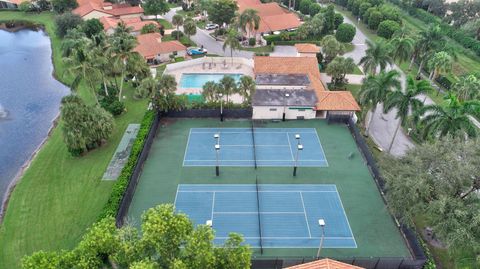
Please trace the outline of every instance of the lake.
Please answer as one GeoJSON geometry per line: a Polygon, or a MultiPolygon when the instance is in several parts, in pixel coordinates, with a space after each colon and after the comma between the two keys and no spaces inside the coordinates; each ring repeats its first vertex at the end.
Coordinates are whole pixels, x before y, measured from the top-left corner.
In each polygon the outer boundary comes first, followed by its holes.
{"type": "Polygon", "coordinates": [[[61,98],[69,93],[69,88],[54,79],[52,75],[53,67],[51,56],[51,45],[48,36],[42,31],[21,30],[12,34],[0,29],[0,202],[4,199],[9,185],[30,157],[46,137],[54,119],[58,115],[61,98]]]}

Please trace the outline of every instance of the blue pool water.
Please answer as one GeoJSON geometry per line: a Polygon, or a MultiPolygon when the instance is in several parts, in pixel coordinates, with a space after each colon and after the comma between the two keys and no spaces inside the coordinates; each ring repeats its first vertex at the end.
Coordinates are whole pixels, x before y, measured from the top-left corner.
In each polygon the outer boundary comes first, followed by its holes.
{"type": "Polygon", "coordinates": [[[180,87],[183,88],[202,88],[205,83],[209,81],[219,82],[224,76],[229,76],[235,79],[237,83],[240,79],[242,75],[240,74],[210,74],[190,73],[192,74],[187,73],[182,75],[180,82],[180,87]]]}

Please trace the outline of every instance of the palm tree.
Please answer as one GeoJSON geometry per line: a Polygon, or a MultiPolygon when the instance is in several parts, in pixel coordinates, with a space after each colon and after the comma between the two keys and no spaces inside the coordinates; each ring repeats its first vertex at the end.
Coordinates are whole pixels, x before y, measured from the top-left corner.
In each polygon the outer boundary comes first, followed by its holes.
{"type": "Polygon", "coordinates": [[[392,147],[397,135],[399,129],[401,125],[405,125],[405,123],[408,117],[412,112],[415,114],[423,107],[423,102],[418,99],[419,95],[424,94],[433,90],[429,82],[425,80],[423,80],[416,82],[411,76],[407,76],[407,83],[405,91],[398,89],[388,94],[385,102],[384,103],[384,114],[395,108],[396,110],[396,119],[400,119],[396,128],[390,144],[388,148],[388,152],[391,152],[392,147]]]}
{"type": "Polygon", "coordinates": [[[162,75],[158,80],[158,86],[159,94],[162,95],[166,95],[170,93],[175,93],[175,92],[177,89],[177,84],[174,76],[170,75],[162,75]]]}
{"type": "Polygon", "coordinates": [[[145,98],[152,95],[157,89],[158,85],[158,81],[157,79],[150,76],[141,81],[140,85],[137,87],[134,96],[139,99],[144,98],[145,98]]]}
{"type": "Polygon", "coordinates": [[[193,19],[189,18],[187,18],[184,23],[184,33],[188,36],[189,40],[191,36],[196,34],[197,28],[196,30],[196,25],[193,19]]]}
{"type": "Polygon", "coordinates": [[[219,91],[219,85],[213,81],[207,81],[203,86],[202,95],[205,100],[209,102],[215,101],[217,98],[219,91]]]}
{"type": "Polygon", "coordinates": [[[374,75],[375,75],[378,67],[380,67],[380,71],[385,70],[387,65],[392,65],[393,61],[392,57],[390,56],[391,52],[388,43],[381,41],[375,43],[368,40],[366,42],[367,46],[366,55],[360,59],[359,64],[363,66],[364,71],[369,72],[374,75]]]}
{"type": "Polygon", "coordinates": [[[177,41],[179,38],[179,27],[183,25],[183,17],[179,14],[175,14],[172,19],[172,23],[175,27],[176,25],[177,37],[177,41]]]}
{"type": "Polygon", "coordinates": [[[238,39],[238,32],[232,27],[230,27],[227,32],[226,38],[223,45],[223,50],[224,52],[227,48],[228,46],[230,49],[231,59],[232,67],[233,65],[233,51],[241,48],[241,45],[238,39]]]}
{"type": "Polygon", "coordinates": [[[399,35],[400,36],[394,36],[394,37],[390,42],[392,46],[393,50],[392,56],[394,60],[398,60],[399,62],[403,62],[408,60],[411,59],[414,49],[415,41],[411,38],[412,37],[399,35]]]}
{"type": "Polygon", "coordinates": [[[446,72],[450,72],[452,67],[452,57],[447,53],[443,51],[442,51],[435,53],[431,59],[429,61],[429,65],[431,69],[432,70],[430,74],[429,79],[432,80],[436,79],[440,74],[446,72]]]}
{"type": "MultiPolygon", "coordinates": [[[[243,32],[248,33],[248,34],[249,39],[251,34],[255,29],[255,31],[259,29],[260,20],[260,16],[258,15],[258,11],[253,9],[245,9],[239,17],[239,25],[243,31],[243,32]]],[[[255,35],[256,37],[256,32],[255,35]]]]}
{"type": "Polygon", "coordinates": [[[480,115],[480,101],[468,101],[462,102],[454,95],[450,95],[446,97],[448,101],[446,107],[439,105],[429,105],[424,107],[419,111],[419,115],[427,115],[421,119],[420,122],[424,127],[423,133],[424,137],[432,136],[435,137],[441,137],[449,135],[463,139],[467,137],[478,137],[478,129],[472,122],[469,117],[472,115],[480,115]]]}
{"type": "Polygon", "coordinates": [[[229,96],[237,92],[237,86],[234,79],[230,76],[225,76],[220,80],[219,87],[219,91],[225,95],[227,100],[226,100],[228,104],[229,101],[229,96]]]}
{"type": "Polygon", "coordinates": [[[250,103],[251,98],[255,92],[256,86],[255,81],[249,76],[242,76],[240,79],[240,80],[237,87],[239,90],[240,95],[243,97],[243,98],[244,103],[247,99],[250,103]]]}
{"type": "Polygon", "coordinates": [[[356,66],[353,59],[351,58],[345,58],[341,56],[336,56],[327,66],[326,71],[327,75],[331,76],[331,83],[336,86],[345,83],[345,76],[355,70],[356,66]]]}
{"type": "Polygon", "coordinates": [[[370,75],[364,80],[363,84],[359,93],[359,100],[361,104],[367,107],[370,107],[372,111],[371,112],[370,119],[366,128],[365,133],[368,136],[371,123],[378,104],[384,102],[389,91],[401,89],[401,84],[399,80],[400,75],[397,70],[393,70],[386,72],[382,71],[377,75],[370,75]]]}
{"type": "Polygon", "coordinates": [[[480,80],[474,75],[470,74],[465,76],[460,77],[458,81],[452,87],[457,94],[458,98],[462,101],[464,101],[474,99],[479,97],[480,95],[480,80]]]}
{"type": "Polygon", "coordinates": [[[124,83],[127,67],[127,61],[136,54],[133,50],[137,44],[137,40],[136,37],[130,34],[131,28],[127,28],[124,22],[119,23],[110,39],[110,52],[114,57],[115,65],[119,67],[121,71],[121,78],[118,96],[120,102],[122,98],[123,84],[124,83]]]}
{"type": "Polygon", "coordinates": [[[416,58],[420,58],[421,60],[419,65],[419,69],[417,75],[419,77],[423,69],[426,60],[430,58],[436,51],[438,51],[445,46],[445,38],[439,26],[435,25],[430,27],[425,30],[420,32],[418,41],[417,39],[415,50],[416,52],[412,58],[411,67],[412,65],[416,58]]]}

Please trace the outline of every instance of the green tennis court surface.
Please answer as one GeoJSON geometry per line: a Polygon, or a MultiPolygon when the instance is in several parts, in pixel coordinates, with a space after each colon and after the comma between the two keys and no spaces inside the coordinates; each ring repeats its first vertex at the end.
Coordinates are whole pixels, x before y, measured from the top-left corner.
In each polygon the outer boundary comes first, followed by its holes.
{"type": "MultiPolygon", "coordinates": [[[[128,214],[129,221],[139,225],[142,212],[161,203],[175,203],[176,196],[182,185],[203,184],[231,188],[235,185],[256,185],[256,176],[260,181],[259,186],[270,184],[280,185],[285,184],[308,188],[307,184],[322,184],[335,186],[349,225],[357,248],[336,247],[332,245],[322,250],[322,255],[333,257],[409,257],[410,255],[401,235],[387,211],[375,184],[347,127],[343,125],[330,125],[321,120],[255,123],[256,130],[263,128],[313,128],[318,135],[324,154],[328,159],[328,167],[299,167],[296,178],[292,176],[292,167],[286,166],[272,167],[230,166],[220,166],[220,177],[215,177],[215,166],[184,166],[183,162],[191,128],[251,128],[251,121],[239,120],[221,122],[215,119],[163,119],[139,180],[128,214]]],[[[305,243],[296,243],[296,246],[279,244],[278,240],[273,242],[264,241],[263,257],[285,257],[316,256],[316,249],[305,243]]],[[[303,236],[307,228],[298,226],[282,233],[270,228],[261,214],[263,226],[262,235],[268,231],[276,233],[275,237],[283,236],[288,232],[303,236]]],[[[342,218],[338,217],[326,222],[327,236],[336,233],[342,236],[349,236],[344,228],[336,228],[338,220],[342,222],[342,218]]],[[[213,219],[213,225],[219,238],[234,227],[226,224],[215,227],[218,220],[213,219]]],[[[271,212],[265,204],[265,196],[260,195],[259,211],[271,212]]],[[[342,212],[336,205],[328,206],[323,204],[315,207],[326,209],[335,208],[333,212],[342,212]]],[[[324,199],[325,203],[338,201],[331,197],[325,198],[315,195],[313,199],[324,199]]],[[[256,237],[254,227],[249,231],[244,231],[246,237],[256,237]]],[[[308,222],[311,230],[319,229],[313,220],[308,222]]],[[[204,219],[195,220],[195,216],[190,212],[192,220],[201,223],[204,219]]],[[[243,222],[251,221],[254,217],[241,218],[243,222]]],[[[218,211],[210,209],[201,212],[206,214],[218,211]]],[[[207,196],[210,191],[202,191],[200,196],[207,196]]],[[[253,254],[260,255],[260,251],[256,247],[253,254]]],[[[298,213],[300,207],[295,207],[292,212],[298,213]]],[[[288,195],[285,199],[295,199],[295,196],[288,195]]],[[[251,198],[246,206],[253,206],[251,198]]],[[[280,216],[280,221],[285,221],[285,216],[280,216]]],[[[246,240],[255,247],[255,242],[246,240]]],[[[312,237],[318,236],[314,230],[312,237]]],[[[299,217],[296,223],[301,223],[299,217]]],[[[285,203],[278,205],[285,207],[285,203]]],[[[222,205],[232,204],[226,202],[222,205]]],[[[205,197],[199,200],[205,201],[205,197]]]]}

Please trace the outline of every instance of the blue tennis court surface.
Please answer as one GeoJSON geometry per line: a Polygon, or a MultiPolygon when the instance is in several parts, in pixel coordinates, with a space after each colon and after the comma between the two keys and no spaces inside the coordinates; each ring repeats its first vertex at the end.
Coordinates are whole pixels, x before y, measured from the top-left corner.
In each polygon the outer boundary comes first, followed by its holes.
{"type": "Polygon", "coordinates": [[[222,244],[230,232],[236,232],[243,235],[247,244],[258,249],[261,243],[264,248],[318,248],[321,236],[321,229],[318,223],[319,219],[325,219],[325,235],[323,248],[356,248],[357,246],[335,185],[305,184],[258,184],[258,201],[257,198],[257,186],[253,184],[227,184],[223,185],[207,184],[179,184],[175,200],[176,210],[185,213],[197,224],[205,224],[207,220],[212,220],[213,228],[216,232],[215,244],[222,244]]]}
{"type": "Polygon", "coordinates": [[[217,142],[213,135],[220,134],[219,142],[220,146],[219,155],[219,166],[254,166],[256,157],[257,166],[293,166],[296,158],[298,142],[303,145],[303,150],[298,153],[298,166],[322,167],[329,166],[316,131],[314,128],[256,128],[252,135],[251,128],[191,128],[183,163],[184,166],[216,166],[216,156],[214,146],[217,142]],[[298,141],[295,137],[297,134],[301,136],[298,141]]]}

